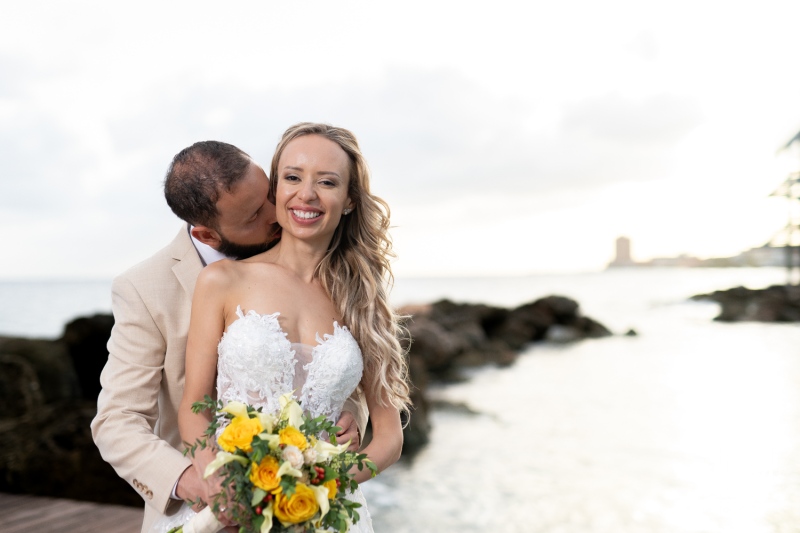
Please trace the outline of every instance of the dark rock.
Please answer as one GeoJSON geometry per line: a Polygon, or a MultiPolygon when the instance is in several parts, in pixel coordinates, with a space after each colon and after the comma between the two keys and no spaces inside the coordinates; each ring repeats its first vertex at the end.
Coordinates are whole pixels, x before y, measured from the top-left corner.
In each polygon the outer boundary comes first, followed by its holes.
{"type": "Polygon", "coordinates": [[[795,322],[800,321],[800,287],[794,286],[772,286],[764,289],[748,289],[744,287],[737,287],[708,294],[695,295],[691,299],[713,301],[719,303],[721,308],[720,314],[714,320],[732,322],[741,321],[782,322],[795,322]]]}
{"type": "Polygon", "coordinates": [[[579,331],[579,338],[603,338],[611,335],[610,330],[600,323],[593,319],[583,316],[577,316],[571,325],[579,331]]]}
{"type": "Polygon", "coordinates": [[[114,322],[113,314],[98,314],[90,317],[81,317],[69,322],[66,326],[61,340],[65,345],[77,374],[83,397],[88,400],[96,400],[101,388],[99,378],[101,372],[108,358],[107,344],[114,322]]]}
{"type": "Polygon", "coordinates": [[[552,316],[554,324],[570,325],[578,315],[578,302],[566,297],[553,295],[538,300],[529,305],[532,307],[544,310],[552,316]]]}
{"type": "Polygon", "coordinates": [[[490,329],[496,325],[502,323],[505,319],[508,311],[504,309],[480,304],[455,303],[449,300],[441,300],[432,304],[428,316],[433,320],[439,323],[448,330],[459,329],[463,324],[472,323],[480,324],[483,329],[490,329]]]}
{"type": "Polygon", "coordinates": [[[141,507],[142,503],[141,497],[102,459],[92,440],[89,425],[96,411],[95,403],[79,400],[39,406],[36,410],[16,419],[0,421],[0,437],[4,445],[0,448],[0,492],[19,493],[127,505],[141,507]]]}
{"type": "Polygon", "coordinates": [[[0,341],[0,443],[0,492],[23,493],[44,496],[141,506],[142,500],[130,486],[120,478],[101,457],[92,440],[89,424],[96,411],[96,402],[82,399],[77,376],[65,344],[61,341],[39,340],[2,337],[0,341]]]}
{"type": "Polygon", "coordinates": [[[624,333],[624,337],[625,336],[631,337],[638,336],[638,332],[634,329],[632,328],[630,329],[624,333]]]}
{"type": "Polygon", "coordinates": [[[549,296],[510,310],[479,304],[456,303],[449,300],[441,300],[430,305],[417,307],[415,313],[407,308],[403,311],[414,313],[408,327],[413,341],[410,346],[410,354],[421,358],[428,370],[439,380],[459,380],[462,375],[460,369],[491,364],[506,366],[512,364],[517,356],[517,352],[531,342],[546,340],[568,342],[586,338],[596,338],[611,335],[610,331],[597,321],[579,314],[577,301],[561,296],[549,296]]]}
{"type": "Polygon", "coordinates": [[[43,404],[66,401],[80,397],[78,380],[64,345],[58,341],[5,337],[0,337],[0,419],[20,416],[38,408],[43,404]]]}
{"type": "Polygon", "coordinates": [[[428,443],[431,429],[429,414],[430,407],[426,392],[428,385],[428,373],[424,361],[418,356],[409,356],[409,377],[412,384],[411,391],[411,399],[413,406],[413,410],[407,418],[408,422],[403,431],[404,436],[403,449],[402,453],[408,457],[412,457],[428,443]]]}
{"type": "Polygon", "coordinates": [[[418,316],[411,319],[407,326],[411,339],[410,354],[421,359],[428,371],[439,372],[447,370],[455,356],[463,350],[463,342],[457,337],[449,332],[440,324],[425,316],[418,316]]]}
{"type": "Polygon", "coordinates": [[[504,323],[495,328],[493,337],[505,343],[513,350],[519,350],[529,343],[535,341],[544,340],[548,329],[556,322],[553,312],[544,304],[538,301],[521,306],[511,311],[504,323]]]}
{"type": "Polygon", "coordinates": [[[495,364],[502,367],[509,366],[516,360],[518,353],[510,348],[508,345],[498,340],[487,341],[479,346],[465,350],[456,357],[453,363],[459,367],[476,367],[488,364],[495,364]]]}

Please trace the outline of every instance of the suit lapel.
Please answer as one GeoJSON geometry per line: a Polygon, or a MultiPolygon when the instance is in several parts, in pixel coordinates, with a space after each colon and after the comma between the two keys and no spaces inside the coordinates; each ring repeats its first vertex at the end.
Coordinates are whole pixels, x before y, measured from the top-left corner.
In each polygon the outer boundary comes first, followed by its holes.
{"type": "Polygon", "coordinates": [[[194,291],[196,280],[203,267],[201,260],[190,238],[187,226],[184,226],[174,240],[171,247],[172,256],[177,262],[172,268],[173,272],[181,285],[191,299],[194,291]]]}

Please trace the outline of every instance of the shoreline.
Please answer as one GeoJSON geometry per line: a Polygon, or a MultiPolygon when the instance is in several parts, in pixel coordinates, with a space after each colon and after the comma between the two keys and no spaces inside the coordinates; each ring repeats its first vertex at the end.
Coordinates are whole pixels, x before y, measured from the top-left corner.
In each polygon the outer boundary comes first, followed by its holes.
{"type": "MultiPolygon", "coordinates": [[[[96,411],[96,398],[100,391],[99,376],[108,356],[106,346],[114,321],[110,313],[77,317],[67,323],[60,338],[0,337],[0,387],[6,418],[0,420],[0,436],[7,444],[0,465],[0,492],[17,493],[137,506],[142,500],[102,459],[91,438],[89,424],[96,411]],[[46,469],[53,453],[59,455],[63,463],[59,469],[46,469]]],[[[407,324],[412,341],[406,343],[414,409],[404,433],[403,457],[410,459],[428,443],[431,429],[429,414],[432,404],[426,392],[430,383],[446,384],[466,380],[469,369],[490,365],[505,367],[512,365],[523,349],[531,343],[542,341],[563,343],[612,335],[604,325],[580,314],[577,302],[562,296],[548,296],[512,309],[479,304],[465,304],[442,300],[429,304],[405,307],[401,312],[412,315],[407,324]]]]}

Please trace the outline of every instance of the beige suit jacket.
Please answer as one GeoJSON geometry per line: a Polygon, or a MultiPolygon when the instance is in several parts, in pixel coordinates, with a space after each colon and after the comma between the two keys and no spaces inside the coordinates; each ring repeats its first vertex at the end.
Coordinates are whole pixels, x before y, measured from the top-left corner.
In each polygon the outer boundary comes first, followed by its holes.
{"type": "MultiPolygon", "coordinates": [[[[183,394],[185,351],[194,285],[203,265],[189,235],[188,228],[184,225],[172,242],[153,256],[117,277],[112,284],[112,306],[115,322],[108,344],[109,358],[100,378],[102,389],[98,399],[98,412],[91,426],[94,440],[103,458],[113,466],[117,473],[141,494],[146,504],[142,532],[148,531],[153,521],[163,514],[175,512],[181,503],[171,499],[172,490],[183,471],[190,465],[190,460],[183,456],[177,418],[178,408],[183,394]]],[[[366,407],[362,397],[353,397],[344,408],[354,414],[363,436],[367,418],[366,407]]]]}

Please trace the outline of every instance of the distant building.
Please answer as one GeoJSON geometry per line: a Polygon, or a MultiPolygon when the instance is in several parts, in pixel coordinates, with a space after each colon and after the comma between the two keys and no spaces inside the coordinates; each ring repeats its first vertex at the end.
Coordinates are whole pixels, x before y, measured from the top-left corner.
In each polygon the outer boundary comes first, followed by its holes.
{"type": "Polygon", "coordinates": [[[635,266],[638,264],[632,259],[631,252],[631,240],[627,237],[621,236],[616,239],[615,248],[615,259],[607,266],[612,267],[618,267],[635,266]]]}

